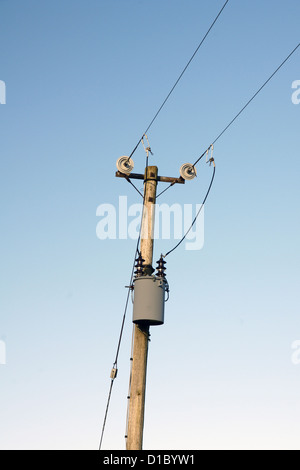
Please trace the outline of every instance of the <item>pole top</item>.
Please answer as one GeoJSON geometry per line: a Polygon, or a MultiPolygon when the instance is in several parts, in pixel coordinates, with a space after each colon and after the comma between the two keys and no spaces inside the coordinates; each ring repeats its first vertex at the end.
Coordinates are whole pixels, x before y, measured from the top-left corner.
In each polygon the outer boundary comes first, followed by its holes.
{"type": "Polygon", "coordinates": [[[158,170],[157,166],[148,166],[145,168],[145,172],[144,179],[145,181],[149,180],[153,180],[157,181],[158,171],[158,170]]]}

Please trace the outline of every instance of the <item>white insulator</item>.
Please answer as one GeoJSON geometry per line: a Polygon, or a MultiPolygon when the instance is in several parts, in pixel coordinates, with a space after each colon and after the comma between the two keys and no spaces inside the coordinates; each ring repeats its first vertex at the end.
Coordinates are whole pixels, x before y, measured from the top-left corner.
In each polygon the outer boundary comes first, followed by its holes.
{"type": "Polygon", "coordinates": [[[122,156],[117,160],[116,164],[118,171],[122,172],[121,173],[129,175],[132,171],[134,167],[134,163],[132,159],[126,156],[122,156]]]}
{"type": "Polygon", "coordinates": [[[190,180],[194,179],[197,175],[196,169],[193,165],[189,163],[186,163],[182,165],[180,169],[180,174],[182,178],[186,180],[190,180]]]}

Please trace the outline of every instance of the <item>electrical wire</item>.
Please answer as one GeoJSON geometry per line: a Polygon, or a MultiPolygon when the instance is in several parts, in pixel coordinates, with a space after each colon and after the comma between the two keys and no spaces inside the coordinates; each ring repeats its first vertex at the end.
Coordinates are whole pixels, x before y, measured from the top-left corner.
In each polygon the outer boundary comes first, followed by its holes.
{"type": "Polygon", "coordinates": [[[243,112],[250,104],[263,89],[271,80],[296,51],[300,46],[300,42],[293,50],[280,65],[264,83],[259,89],[246,104],[241,110],[230,122],[221,133],[217,136],[212,145],[216,143],[221,137],[243,112]]]}
{"type": "MultiPolygon", "coordinates": [[[[103,423],[100,441],[99,448],[100,451],[101,449],[102,443],[105,429],[108,412],[109,408],[110,402],[113,386],[116,376],[111,378],[110,388],[109,391],[106,408],[103,423]]],[[[121,330],[118,343],[116,357],[115,361],[113,364],[113,369],[117,369],[117,361],[121,343],[123,332],[125,321],[127,310],[130,293],[130,289],[128,289],[128,292],[123,316],[121,330]]]]}
{"type": "MultiPolygon", "coordinates": [[[[300,46],[300,42],[280,65],[238,113],[215,139],[205,152],[197,159],[193,166],[197,164],[217,141],[219,140],[251,103],[296,51],[300,46]]],[[[229,1],[227,0],[192,56],[185,67],[169,93],[160,107],[141,138],[133,150],[129,158],[133,155],[137,148],[163,108],[184,74],[190,64],[200,48],[216,22],[229,1]]],[[[138,238],[130,280],[124,311],[115,360],[112,367],[117,370],[117,364],[127,311],[130,294],[130,287],[132,283],[136,257],[139,252],[139,246],[141,234],[141,227],[140,229],[140,233],[138,238]]],[[[184,240],[194,225],[198,217],[202,210],[207,199],[214,181],[216,169],[214,160],[212,158],[211,160],[214,166],[211,181],[209,187],[202,204],[191,225],[180,241],[169,251],[164,256],[164,258],[176,250],[184,240]]],[[[109,407],[113,386],[116,374],[111,380],[107,403],[99,446],[99,451],[101,448],[109,407]]],[[[170,186],[160,193],[157,198],[175,184],[171,182],[170,186]]],[[[136,188],[130,180],[126,178],[128,182],[130,182],[139,193],[143,197],[139,190],[136,188]]]]}
{"type": "MultiPolygon", "coordinates": [[[[136,258],[139,251],[139,246],[141,235],[141,228],[142,224],[141,224],[135,252],[133,265],[131,273],[129,286],[125,304],[121,327],[116,353],[115,360],[113,364],[113,369],[117,370],[117,366],[119,353],[123,334],[128,305],[129,301],[134,272],[136,258]]],[[[116,377],[116,373],[115,376],[111,378],[111,381],[108,396],[106,408],[103,422],[100,440],[99,446],[99,450],[101,450],[102,443],[108,414],[113,385],[116,377]]]]}
{"type": "MultiPolygon", "coordinates": [[[[204,42],[226,6],[229,0],[226,1],[216,17],[210,27],[186,65],[178,78],[158,110],[149,124],[146,130],[131,153],[128,159],[130,159],[135,152],[145,136],[155,121],[168,100],[183,76],[192,61],[197,53],[204,42]]],[[[117,370],[117,362],[122,338],[126,315],[129,300],[130,292],[129,288],[126,301],[121,328],[117,349],[115,361],[112,368],[117,370]]],[[[101,449],[105,427],[108,413],[109,407],[115,376],[111,380],[106,409],[104,419],[100,441],[99,450],[101,449]]],[[[133,266],[130,281],[130,287],[132,282],[136,257],[138,250],[140,240],[141,232],[141,228],[137,244],[133,266]]],[[[125,178],[136,190],[139,194],[143,197],[139,190],[135,186],[130,180],[129,178],[125,178]]],[[[173,186],[173,182],[172,184],[158,195],[159,196],[168,189],[173,186]]],[[[148,154],[147,152],[146,165],[146,169],[148,166],[148,154]]]]}
{"type": "Polygon", "coordinates": [[[179,247],[186,237],[194,225],[203,208],[206,201],[210,192],[215,176],[216,169],[214,160],[213,162],[214,168],[213,167],[213,172],[210,184],[207,192],[201,206],[196,215],[192,223],[187,231],[178,243],[169,251],[163,256],[165,258],[179,247]]]}
{"type": "MultiPolygon", "coordinates": [[[[229,123],[218,135],[214,140],[212,144],[205,150],[195,162],[192,166],[196,166],[205,155],[224,134],[232,125],[258,95],[272,79],[297,50],[300,46],[300,42],[289,54],[284,60],[271,75],[248,101],[243,107],[229,123]]],[[[191,226],[187,232],[177,245],[165,255],[165,257],[174,251],[184,240],[196,221],[197,218],[208,196],[214,179],[215,173],[215,164],[211,183],[202,205],[191,226]]],[[[158,197],[173,186],[172,182],[168,187],[157,196],[158,197]]],[[[226,4],[222,7],[225,8],[226,4]]],[[[218,14],[220,15],[223,10],[218,14]]],[[[196,49],[194,56],[197,51],[196,49]]],[[[199,44],[198,48],[201,46],[199,44]]],[[[180,75],[182,76],[184,72],[180,75]]]]}
{"type": "Polygon", "coordinates": [[[193,165],[195,167],[199,162],[205,155],[210,149],[212,145],[210,146],[209,146],[207,150],[206,149],[204,153],[203,151],[203,153],[196,161],[193,165]]]}
{"type": "Polygon", "coordinates": [[[112,391],[113,386],[114,382],[114,379],[111,379],[110,387],[108,397],[106,408],[103,425],[101,435],[99,447],[99,450],[101,450],[102,443],[103,439],[104,433],[107,417],[109,407],[112,391]]]}
{"type": "Polygon", "coordinates": [[[204,42],[215,24],[229,1],[230,0],[226,0],[226,1],[222,8],[219,12],[217,16],[214,20],[209,29],[203,38],[185,67],[178,78],[170,91],[160,107],[148,126],[145,132],[145,134],[147,133],[153,124],[159,114],[163,108],[176,87],[184,74],[197,53],[200,48],[204,42]]]}
{"type": "MultiPolygon", "coordinates": [[[[206,149],[194,163],[193,166],[195,167],[205,155],[224,134],[232,125],[258,95],[272,79],[297,50],[300,46],[300,42],[277,68],[271,75],[258,90],[243,107],[230,122],[219,134],[214,140],[212,144],[206,149]]],[[[173,186],[172,182],[165,190],[160,193],[157,197],[161,196],[161,195],[173,186]]]]}
{"type": "Polygon", "coordinates": [[[300,46],[300,42],[277,68],[258,90],[249,100],[243,107],[230,122],[219,134],[208,148],[195,162],[193,166],[195,166],[204,156],[210,149],[224,134],[232,125],[245,110],[258,95],[279,71],[283,66],[291,57],[296,51],[300,46]]]}
{"type": "Polygon", "coordinates": [[[211,25],[189,60],[181,73],[173,86],[161,105],[149,124],[145,131],[143,135],[131,153],[129,158],[131,158],[137,149],[143,138],[147,133],[152,126],[155,121],[162,110],[183,76],[189,66],[206,39],[216,23],[229,1],[230,0],[226,0],[226,1],[211,25]]]}

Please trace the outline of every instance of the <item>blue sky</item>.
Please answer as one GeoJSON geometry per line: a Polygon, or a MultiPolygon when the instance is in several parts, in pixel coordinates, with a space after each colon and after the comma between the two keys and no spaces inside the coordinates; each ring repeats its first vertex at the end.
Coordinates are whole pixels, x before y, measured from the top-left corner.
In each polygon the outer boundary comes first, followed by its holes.
{"type": "MultiPolygon", "coordinates": [[[[124,181],[114,176],[116,159],[131,152],[224,2],[203,0],[103,0],[73,1],[1,0],[0,5],[0,79],[6,83],[6,105],[0,105],[1,257],[0,339],[6,347],[6,365],[0,365],[0,445],[2,449],[97,449],[124,307],[135,246],[134,240],[98,240],[96,208],[103,203],[118,205],[119,195],[128,196],[128,204],[140,202],[134,190],[124,181]]],[[[167,273],[171,291],[163,326],[152,328],[148,365],[144,449],[194,449],[299,448],[299,403],[300,365],[292,363],[292,343],[300,338],[299,301],[299,133],[300,105],[292,104],[292,83],[300,78],[298,51],[214,147],[217,175],[205,209],[205,243],[202,251],[186,251],[183,245],[168,258],[167,273]]],[[[195,161],[299,42],[299,2],[295,0],[231,0],[148,134],[154,156],[150,159],[162,175],[177,176],[182,163],[195,161]]],[[[120,352],[118,377],[115,382],[102,449],[124,449],[132,322],[129,308],[120,352]]],[[[165,194],[161,203],[201,204],[212,170],[202,162],[198,168],[198,178],[165,194]]],[[[134,155],[135,170],[143,173],[145,154],[141,145],[134,155]]],[[[155,259],[175,241],[155,241],[155,259]]]]}

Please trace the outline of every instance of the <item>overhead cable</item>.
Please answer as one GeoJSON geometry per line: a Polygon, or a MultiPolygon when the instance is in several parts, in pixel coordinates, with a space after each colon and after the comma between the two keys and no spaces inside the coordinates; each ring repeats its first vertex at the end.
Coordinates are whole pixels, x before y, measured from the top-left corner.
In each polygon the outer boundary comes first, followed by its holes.
{"type": "Polygon", "coordinates": [[[195,166],[204,156],[207,152],[223,135],[232,125],[237,119],[245,110],[250,104],[272,79],[279,71],[283,66],[291,57],[296,51],[300,46],[300,42],[285,59],[279,66],[257,91],[243,107],[238,113],[215,139],[211,145],[208,148],[195,162],[193,166],[195,166]]]}
{"type": "Polygon", "coordinates": [[[114,382],[117,375],[117,370],[118,358],[122,339],[128,306],[130,295],[132,282],[133,280],[136,257],[139,252],[139,246],[141,235],[141,225],[140,227],[140,231],[136,247],[134,258],[133,266],[131,271],[130,282],[128,287],[128,291],[126,299],[124,311],[122,320],[120,333],[117,347],[116,354],[111,374],[111,381],[109,391],[106,408],[103,422],[101,435],[100,439],[99,450],[101,450],[102,443],[108,414],[111,396],[114,382]]]}
{"type": "Polygon", "coordinates": [[[140,140],[139,140],[137,144],[130,155],[131,158],[132,156],[137,149],[143,138],[147,133],[160,113],[163,108],[173,92],[182,78],[184,74],[194,58],[206,39],[213,28],[215,24],[221,15],[227,4],[228,4],[229,0],[226,0],[226,1],[211,25],[201,41],[197,47],[195,51],[189,60],[181,73],[173,86],[161,105],[158,110],[149,124],[140,140]]]}
{"type": "Polygon", "coordinates": [[[213,143],[214,145],[220,138],[228,129],[242,113],[256,97],[271,80],[296,51],[300,46],[300,42],[280,65],[264,83],[259,89],[246,104],[241,110],[230,122],[225,128],[216,138],[213,143]]]}
{"type": "Polygon", "coordinates": [[[210,184],[204,199],[192,223],[189,228],[179,242],[169,251],[162,257],[166,257],[178,248],[185,239],[188,234],[194,225],[202,210],[210,192],[215,176],[216,168],[215,164],[214,159],[211,159],[209,163],[213,163],[213,172],[210,184]]]}

